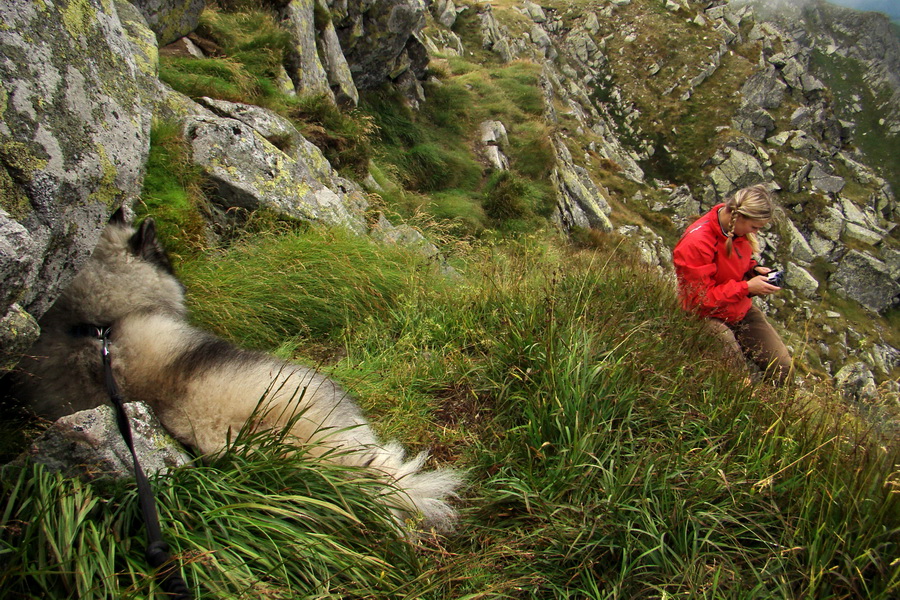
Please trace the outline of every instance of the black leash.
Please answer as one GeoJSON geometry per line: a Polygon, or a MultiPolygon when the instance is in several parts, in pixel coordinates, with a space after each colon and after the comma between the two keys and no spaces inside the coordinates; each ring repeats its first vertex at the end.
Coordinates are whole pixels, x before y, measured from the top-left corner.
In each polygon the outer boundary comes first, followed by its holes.
{"type": "Polygon", "coordinates": [[[122,436],[132,455],[140,505],[147,531],[148,545],[145,551],[145,556],[152,568],[158,569],[156,576],[165,594],[172,600],[191,600],[190,592],[184,580],[179,573],[179,566],[169,552],[169,546],[163,539],[154,496],[149,481],[141,467],[134,445],[130,422],[124,408],[123,400],[113,375],[109,345],[110,327],[91,327],[92,335],[103,342],[101,351],[105,374],[105,380],[109,396],[115,408],[118,427],[122,436]]]}

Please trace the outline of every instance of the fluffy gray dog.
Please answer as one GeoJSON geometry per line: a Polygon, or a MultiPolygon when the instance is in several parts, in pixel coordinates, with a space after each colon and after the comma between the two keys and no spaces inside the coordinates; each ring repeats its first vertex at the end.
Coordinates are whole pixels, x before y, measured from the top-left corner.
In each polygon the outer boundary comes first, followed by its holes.
{"type": "Polygon", "coordinates": [[[78,334],[88,327],[110,327],[109,344],[115,378],[126,401],[142,401],[152,406],[161,422],[174,437],[203,454],[217,453],[254,416],[256,429],[282,429],[288,426],[296,443],[312,442],[311,450],[339,463],[369,467],[399,490],[382,497],[400,518],[421,517],[425,526],[448,529],[456,515],[446,500],[462,482],[457,472],[447,469],[419,473],[426,458],[425,452],[408,461],[400,444],[380,442],[355,402],[334,381],[313,370],[237,347],[187,324],[183,288],[157,238],[152,220],[146,219],[135,231],[117,213],[109,224],[91,258],[41,322],[42,334],[15,376],[16,395],[24,399],[38,414],[51,418],[101,405],[108,399],[98,338],[78,334]]]}

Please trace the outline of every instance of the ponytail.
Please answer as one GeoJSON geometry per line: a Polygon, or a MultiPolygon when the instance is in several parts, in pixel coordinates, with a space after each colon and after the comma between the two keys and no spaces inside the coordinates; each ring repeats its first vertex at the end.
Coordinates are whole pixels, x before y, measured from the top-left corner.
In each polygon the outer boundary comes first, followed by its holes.
{"type": "MultiPolygon", "coordinates": [[[[767,221],[771,219],[774,213],[774,203],[770,192],[764,185],[758,184],[739,190],[725,201],[725,208],[731,213],[731,221],[727,232],[726,255],[730,257],[733,250],[734,230],[737,216],[741,215],[748,219],[756,221],[767,221]]],[[[759,253],[759,243],[754,233],[745,235],[750,244],[753,253],[759,253]]]]}

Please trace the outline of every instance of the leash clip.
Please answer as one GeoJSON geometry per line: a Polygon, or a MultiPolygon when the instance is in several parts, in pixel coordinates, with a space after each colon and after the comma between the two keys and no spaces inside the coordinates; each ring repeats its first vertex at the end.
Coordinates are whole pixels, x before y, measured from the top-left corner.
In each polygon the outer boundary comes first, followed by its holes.
{"type": "Polygon", "coordinates": [[[95,336],[102,342],[102,346],[101,353],[104,358],[109,358],[109,337],[111,329],[110,327],[101,327],[97,326],[94,330],[95,336]]]}

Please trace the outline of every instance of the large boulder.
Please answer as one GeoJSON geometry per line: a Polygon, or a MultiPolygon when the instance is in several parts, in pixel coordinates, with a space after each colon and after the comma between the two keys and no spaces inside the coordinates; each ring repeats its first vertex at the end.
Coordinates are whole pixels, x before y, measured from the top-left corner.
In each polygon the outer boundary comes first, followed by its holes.
{"type": "Polygon", "coordinates": [[[338,2],[332,8],[332,18],[352,75],[358,89],[371,89],[398,78],[409,71],[418,79],[424,79],[428,60],[427,52],[417,37],[425,25],[425,3],[417,0],[349,0],[343,4],[344,12],[337,10],[338,2]]]}
{"type": "Polygon", "coordinates": [[[0,3],[0,206],[0,339],[4,339],[1,372],[16,360],[17,349],[29,345],[38,332],[35,322],[54,301],[92,251],[111,212],[119,206],[131,204],[139,195],[149,143],[150,109],[141,83],[156,66],[146,61],[154,56],[137,48],[120,21],[117,4],[100,0],[49,0],[39,3],[26,0],[10,0],[0,3]],[[141,62],[135,59],[136,54],[146,58],[141,62]]]}
{"type": "Polygon", "coordinates": [[[832,287],[840,293],[861,304],[874,312],[881,312],[891,307],[895,302],[900,291],[900,284],[891,274],[890,270],[886,264],[869,254],[860,252],[856,250],[850,250],[841,261],[830,280],[832,287]]]}
{"type": "Polygon", "coordinates": [[[213,189],[213,199],[224,209],[240,208],[252,211],[263,207],[297,219],[345,227],[362,234],[367,230],[363,213],[367,205],[364,194],[353,184],[338,177],[320,151],[306,140],[286,119],[259,107],[218,101],[204,100],[214,114],[195,114],[184,118],[185,137],[190,141],[193,159],[209,179],[213,189]]]}

